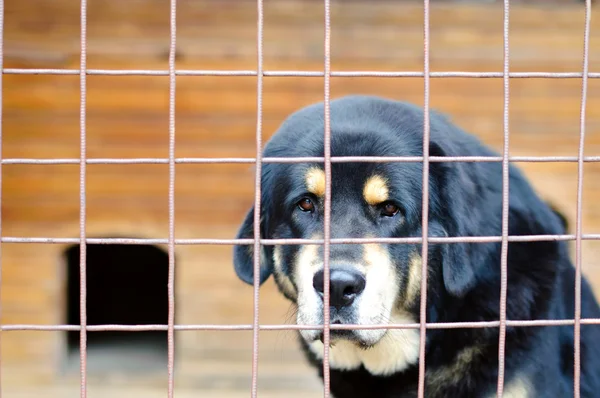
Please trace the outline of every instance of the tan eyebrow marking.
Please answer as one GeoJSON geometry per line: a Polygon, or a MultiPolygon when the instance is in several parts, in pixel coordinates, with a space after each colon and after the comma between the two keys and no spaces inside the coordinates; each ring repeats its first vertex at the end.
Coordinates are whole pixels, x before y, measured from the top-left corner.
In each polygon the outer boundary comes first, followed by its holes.
{"type": "Polygon", "coordinates": [[[363,195],[367,203],[371,205],[377,205],[388,200],[389,190],[388,191],[387,181],[382,177],[378,175],[374,175],[367,180],[364,186],[363,195]]]}
{"type": "Polygon", "coordinates": [[[305,178],[306,187],[308,191],[321,198],[325,193],[325,175],[323,170],[315,167],[311,167],[307,172],[305,178]]]}

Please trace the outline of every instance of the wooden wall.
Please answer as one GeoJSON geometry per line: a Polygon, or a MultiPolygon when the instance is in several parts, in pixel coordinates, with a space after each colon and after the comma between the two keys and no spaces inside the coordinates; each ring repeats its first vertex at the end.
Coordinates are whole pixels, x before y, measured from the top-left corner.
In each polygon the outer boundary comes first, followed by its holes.
{"type": "MultiPolygon", "coordinates": [[[[89,158],[168,157],[168,76],[89,76],[87,80],[87,153],[89,158]]],[[[256,110],[256,77],[177,77],[176,108],[176,157],[253,157],[255,152],[256,110]]],[[[79,158],[79,76],[3,75],[3,158],[79,158]]],[[[423,65],[423,9],[419,2],[334,2],[332,10],[332,70],[422,71],[423,65]]],[[[89,165],[87,171],[87,229],[89,236],[167,237],[168,214],[168,165],[89,165]]],[[[96,0],[88,2],[88,69],[168,69],[169,29],[169,2],[156,0],[96,0]]],[[[75,237],[79,235],[79,170],[77,165],[5,165],[2,169],[2,236],[75,237]]],[[[177,17],[177,69],[252,70],[256,68],[256,5],[253,1],[180,0],[177,17]]],[[[581,79],[512,79],[510,85],[510,149],[512,155],[577,155],[581,79]]],[[[177,165],[176,170],[176,238],[232,238],[253,197],[253,171],[250,165],[177,165]]],[[[177,323],[251,323],[253,290],[236,279],[231,264],[231,246],[183,246],[177,248],[177,323]]],[[[79,68],[79,5],[78,1],[6,0],[4,68],[79,68]]],[[[2,244],[2,323],[56,324],[64,321],[63,245],[2,244]]],[[[431,71],[501,71],[503,65],[502,4],[431,4],[431,71]]],[[[581,5],[536,5],[511,7],[511,71],[579,72],[582,67],[584,13],[581,5]]],[[[225,396],[225,391],[245,392],[249,385],[251,332],[180,332],[176,386],[185,390],[204,389],[207,396],[225,396]]],[[[269,0],[265,2],[264,65],[266,70],[323,70],[323,11],[321,1],[269,0]]],[[[456,122],[500,151],[503,137],[503,79],[435,78],[431,79],[431,106],[451,115],[456,122]]],[[[77,396],[78,375],[59,376],[56,370],[63,350],[60,332],[2,332],[3,388],[22,392],[26,385],[72,386],[60,396],[77,396]]],[[[261,337],[261,392],[276,395],[296,389],[301,396],[319,396],[318,382],[298,357],[292,333],[262,332],[261,337]]],[[[312,77],[266,77],[264,81],[263,136],[267,140],[289,112],[323,98],[323,79],[312,77]]],[[[577,168],[575,163],[530,163],[521,165],[542,195],[557,204],[575,223],[577,168]]],[[[331,82],[332,97],[353,93],[376,94],[423,104],[423,78],[335,78],[331,82]]],[[[585,167],[584,233],[600,232],[600,164],[588,163],[585,167]]],[[[600,155],[600,81],[589,79],[585,155],[600,155]]],[[[268,282],[261,292],[261,323],[281,323],[289,320],[288,305],[268,282]]],[[[599,242],[584,242],[584,269],[600,294],[599,242]]],[[[112,383],[148,388],[144,396],[166,385],[166,371],[149,380],[132,378],[112,383]]],[[[596,72],[600,65],[600,27],[594,14],[590,50],[590,70],[596,72]]],[[[98,394],[111,383],[90,377],[98,394]]]]}

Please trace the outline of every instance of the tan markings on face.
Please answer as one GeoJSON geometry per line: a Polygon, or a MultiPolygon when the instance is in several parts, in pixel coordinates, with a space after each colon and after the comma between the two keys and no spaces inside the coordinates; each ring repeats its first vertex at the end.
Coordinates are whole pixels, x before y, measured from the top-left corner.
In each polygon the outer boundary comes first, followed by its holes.
{"type": "Polygon", "coordinates": [[[274,271],[274,277],[277,283],[284,293],[293,298],[296,298],[297,294],[296,290],[294,286],[287,275],[283,271],[283,257],[280,246],[276,246],[273,251],[274,271]]]}
{"type": "Polygon", "coordinates": [[[382,176],[374,175],[367,180],[364,186],[363,191],[363,195],[366,202],[371,205],[377,205],[388,200],[389,194],[389,189],[386,181],[382,176]]]}
{"type": "MultiPolygon", "coordinates": [[[[297,298],[298,313],[297,314],[297,324],[302,325],[313,325],[321,323],[320,315],[321,299],[317,294],[313,286],[313,278],[323,262],[319,255],[319,245],[302,245],[296,254],[294,268],[292,277],[298,287],[297,298]]],[[[309,339],[317,332],[312,330],[301,330],[300,332],[305,338],[309,339]]],[[[315,234],[309,239],[320,239],[319,234],[315,234]]]]}
{"type": "MultiPolygon", "coordinates": [[[[365,264],[367,285],[365,289],[358,300],[359,324],[413,323],[414,319],[407,313],[398,308],[399,284],[399,277],[387,249],[381,244],[365,244],[363,248],[363,257],[365,264]]],[[[373,374],[386,374],[403,369],[415,362],[418,358],[419,332],[415,329],[387,329],[383,328],[374,330],[362,330],[357,333],[368,340],[378,341],[377,346],[387,347],[381,352],[381,356],[385,350],[393,350],[398,356],[397,361],[387,361],[383,359],[375,359],[379,356],[372,357],[366,353],[363,362],[373,374]]]]}
{"type": "Polygon", "coordinates": [[[405,305],[410,305],[414,303],[420,293],[422,276],[422,258],[418,253],[414,253],[409,260],[408,273],[406,285],[405,300],[405,305]]]}
{"type": "MultiPolygon", "coordinates": [[[[383,248],[381,244],[373,243],[363,244],[363,258],[366,264],[375,266],[380,265],[391,266],[389,257],[389,253],[383,248]]],[[[371,236],[368,237],[371,238],[371,236]]]]}
{"type": "Polygon", "coordinates": [[[311,167],[307,172],[305,178],[306,187],[308,191],[319,197],[324,196],[325,192],[325,175],[323,170],[315,167],[311,167]]]}

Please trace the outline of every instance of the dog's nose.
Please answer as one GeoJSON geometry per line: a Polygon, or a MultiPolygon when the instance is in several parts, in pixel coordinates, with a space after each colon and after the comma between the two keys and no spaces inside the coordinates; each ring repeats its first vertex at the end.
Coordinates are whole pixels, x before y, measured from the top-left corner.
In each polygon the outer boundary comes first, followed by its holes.
{"type": "MultiPolygon", "coordinates": [[[[345,269],[334,268],[330,270],[330,305],[339,308],[352,304],[356,297],[364,290],[366,283],[365,279],[362,274],[356,271],[345,269]]],[[[320,270],[315,275],[313,279],[313,286],[322,298],[324,291],[324,271],[320,270]]]]}

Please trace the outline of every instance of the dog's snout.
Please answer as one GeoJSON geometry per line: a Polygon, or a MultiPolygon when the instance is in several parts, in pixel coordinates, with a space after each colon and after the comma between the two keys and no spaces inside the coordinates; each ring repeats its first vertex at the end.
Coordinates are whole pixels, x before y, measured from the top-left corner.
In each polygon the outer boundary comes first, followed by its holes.
{"type": "MultiPolygon", "coordinates": [[[[351,305],[357,296],[365,289],[366,281],[363,275],[357,271],[345,269],[339,269],[335,268],[330,270],[330,305],[339,308],[351,305]]],[[[324,291],[324,271],[320,270],[315,275],[313,279],[313,286],[322,298],[324,291]]]]}

